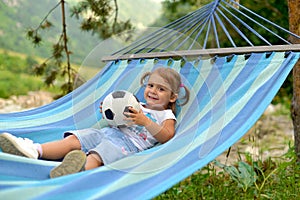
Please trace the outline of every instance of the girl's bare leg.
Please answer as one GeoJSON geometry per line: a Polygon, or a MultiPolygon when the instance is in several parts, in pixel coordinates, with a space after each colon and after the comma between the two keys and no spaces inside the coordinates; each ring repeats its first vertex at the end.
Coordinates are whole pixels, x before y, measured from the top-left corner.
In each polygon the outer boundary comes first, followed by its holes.
{"type": "Polygon", "coordinates": [[[62,140],[50,142],[42,144],[41,143],[42,152],[43,152],[41,157],[45,159],[55,160],[63,158],[66,154],[73,150],[79,150],[81,149],[81,145],[79,141],[76,136],[72,135],[70,135],[62,140]]]}
{"type": "Polygon", "coordinates": [[[88,155],[87,158],[85,166],[85,170],[88,170],[99,167],[103,165],[103,162],[101,158],[98,154],[94,153],[92,153],[88,155]]]}

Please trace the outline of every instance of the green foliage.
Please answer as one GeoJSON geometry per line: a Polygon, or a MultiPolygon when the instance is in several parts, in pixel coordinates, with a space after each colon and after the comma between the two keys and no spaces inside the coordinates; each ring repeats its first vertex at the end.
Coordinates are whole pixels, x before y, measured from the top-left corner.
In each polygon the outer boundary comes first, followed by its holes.
{"type": "Polygon", "coordinates": [[[233,166],[228,166],[224,165],[219,162],[215,161],[215,165],[216,165],[221,168],[227,173],[229,174],[232,179],[233,180],[238,183],[238,187],[242,188],[242,189],[245,193],[248,189],[250,187],[255,183],[257,175],[256,174],[253,166],[251,166],[245,162],[242,161],[238,162],[238,166],[237,167],[233,166]]]}
{"type": "Polygon", "coordinates": [[[246,200],[251,199],[299,199],[300,195],[300,191],[298,189],[300,185],[299,179],[300,169],[300,165],[296,161],[296,155],[293,148],[290,147],[289,151],[284,155],[282,157],[282,161],[275,162],[271,159],[253,161],[249,155],[245,161],[238,161],[236,166],[228,166],[216,161],[209,164],[202,169],[155,198],[155,200],[168,199],[235,199],[239,200],[244,199],[246,200]]]}
{"type": "MultiPolygon", "coordinates": [[[[74,87],[72,82],[76,76],[76,83],[83,82],[83,80],[79,80],[76,69],[66,64],[65,60],[68,55],[72,59],[72,63],[80,64],[83,60],[90,52],[101,40],[80,30],[80,21],[70,17],[70,8],[77,5],[77,1],[69,1],[66,5],[66,12],[67,32],[69,36],[65,41],[69,42],[67,54],[63,54],[64,45],[61,43],[52,44],[56,41],[63,41],[61,38],[61,9],[55,9],[60,3],[50,0],[45,0],[42,5],[38,0],[31,0],[29,1],[19,1],[15,2],[3,1],[0,2],[0,32],[1,38],[0,42],[1,48],[36,56],[47,58],[43,63],[38,62],[31,57],[27,57],[27,64],[19,64],[18,58],[13,58],[14,62],[7,58],[7,55],[1,55],[0,60],[1,77],[7,74],[1,71],[6,70],[17,74],[21,73],[36,74],[43,77],[43,82],[50,86],[54,85],[54,80],[59,79],[55,83],[59,83],[63,91],[69,91],[74,87]],[[51,58],[51,54],[53,54],[54,61],[49,62],[51,58]],[[61,78],[67,75],[73,78],[61,78]],[[65,83],[62,83],[62,80],[69,80],[65,83]],[[30,44],[32,41],[34,45],[30,44]]],[[[119,11],[119,18],[122,20],[117,22],[114,27],[115,33],[119,32],[129,19],[134,21],[135,24],[140,23],[147,25],[154,21],[160,11],[160,3],[149,2],[145,5],[144,0],[118,0],[119,11]],[[151,13],[147,13],[143,12],[150,4],[153,9],[151,13]],[[137,12],[130,12],[135,10],[140,10],[137,12]]],[[[15,95],[9,90],[2,96],[15,95]]],[[[107,25],[113,21],[107,16],[107,25]]],[[[19,91],[14,94],[23,94],[24,92],[19,91]]],[[[79,19],[87,19],[81,16],[79,19]]],[[[112,29],[109,30],[111,35],[112,29]]],[[[112,14],[115,12],[109,12],[112,14]]]]}
{"type": "MultiPolygon", "coordinates": [[[[75,68],[71,63],[71,55],[72,57],[72,63],[81,63],[83,56],[78,61],[78,53],[84,52],[84,56],[88,55],[91,49],[95,47],[99,41],[87,36],[82,37],[82,30],[99,36],[100,40],[108,38],[114,34],[118,34],[124,31],[132,30],[133,27],[129,19],[119,17],[119,4],[122,0],[117,1],[97,0],[87,0],[76,2],[70,2],[70,5],[64,1],[54,2],[50,0],[46,0],[41,4],[35,0],[31,0],[31,2],[21,1],[16,3],[4,2],[0,5],[8,12],[4,11],[0,14],[9,15],[13,12],[12,23],[22,21],[18,25],[27,30],[26,37],[32,42],[34,47],[42,50],[36,53],[42,57],[48,57],[45,61],[40,64],[36,64],[34,71],[37,75],[43,75],[46,85],[53,85],[57,78],[66,82],[61,84],[62,96],[74,90],[74,81],[80,77],[77,73],[75,68]],[[39,17],[24,14],[26,9],[31,9],[33,4],[36,11],[41,11],[39,17]],[[76,16],[77,22],[68,16],[76,16]],[[74,27],[80,28],[75,33],[74,27]],[[19,15],[19,8],[22,12],[19,15]],[[80,37],[76,36],[81,32],[80,37]],[[76,51],[73,50],[76,44],[76,51]],[[40,48],[43,46],[48,48],[40,48]],[[82,22],[79,24],[79,19],[82,22]],[[26,25],[27,22],[30,26],[26,25]]],[[[7,32],[17,31],[0,22],[0,31],[3,27],[4,32],[0,33],[3,37],[3,48],[8,47],[16,51],[23,50],[25,48],[20,48],[21,44],[9,44],[4,41],[12,41],[11,34],[9,37],[7,32]]],[[[138,2],[135,1],[133,5],[144,5],[142,1],[138,2]]],[[[29,52],[35,52],[35,49],[30,48],[29,52]]],[[[25,41],[18,38],[17,42],[25,41]]],[[[2,21],[7,21],[4,16],[2,21]]],[[[123,5],[128,2],[123,1],[123,5]]]]}
{"type": "MultiPolygon", "coordinates": [[[[43,42],[36,46],[32,45],[31,40],[27,40],[27,31],[36,29],[41,23],[48,12],[56,5],[58,1],[48,0],[43,0],[43,4],[38,0],[32,0],[28,1],[7,1],[0,1],[0,34],[1,38],[0,43],[0,48],[30,55],[34,55],[43,58],[48,58],[51,52],[53,41],[55,41],[59,38],[61,30],[61,9],[55,9],[41,25],[43,30],[37,36],[42,37],[43,42]],[[51,28],[45,28],[51,25],[51,28]]],[[[66,21],[70,44],[70,50],[72,53],[72,63],[80,65],[86,57],[102,40],[97,35],[93,35],[89,32],[82,31],[80,28],[80,24],[82,19],[78,20],[74,17],[70,17],[71,13],[70,10],[72,7],[77,5],[78,1],[68,0],[66,6],[66,21]]],[[[148,0],[146,4],[144,0],[118,0],[119,10],[119,16],[124,22],[130,20],[135,27],[138,24],[142,24],[145,26],[149,26],[159,15],[161,6],[159,2],[155,2],[148,0]],[[150,8],[151,6],[151,12],[144,12],[150,8]]]]}
{"type": "Polygon", "coordinates": [[[106,0],[85,0],[80,2],[76,6],[72,7],[71,12],[71,16],[75,16],[78,19],[82,19],[80,27],[84,31],[90,31],[94,34],[95,32],[102,40],[110,37],[113,35],[118,34],[125,31],[132,30],[133,26],[129,20],[124,21],[118,17],[118,1],[114,1],[106,0]],[[84,14],[89,13],[85,19],[80,16],[86,15],[84,14]]]}
{"type": "Polygon", "coordinates": [[[193,11],[198,9],[203,6],[213,1],[211,0],[204,0],[200,1],[192,0],[181,0],[177,1],[163,1],[163,13],[161,19],[163,19],[164,20],[160,20],[160,25],[162,25],[162,23],[166,24],[180,18],[181,17],[193,11]]]}
{"type": "MultiPolygon", "coordinates": [[[[17,74],[21,73],[25,73],[29,74],[32,73],[32,66],[38,62],[30,56],[26,58],[26,60],[23,59],[18,56],[11,56],[6,53],[3,54],[0,54],[0,70],[8,70],[13,73],[17,74]]],[[[1,73],[1,77],[3,76],[1,73]]]]}
{"type": "Polygon", "coordinates": [[[39,63],[33,57],[29,56],[25,58],[21,58],[20,56],[12,56],[7,53],[2,53],[4,54],[0,54],[0,69],[1,73],[0,80],[0,98],[8,98],[13,95],[24,95],[31,91],[36,91],[41,89],[45,89],[43,81],[39,78],[31,75],[33,66],[39,63]]]}
{"type": "Polygon", "coordinates": [[[35,77],[31,77],[31,76],[19,73],[17,74],[13,72],[7,70],[3,70],[2,72],[1,70],[0,83],[0,97],[3,98],[8,98],[13,95],[24,95],[28,93],[30,91],[35,91],[39,90],[44,87],[43,86],[43,82],[38,79],[35,77]]]}

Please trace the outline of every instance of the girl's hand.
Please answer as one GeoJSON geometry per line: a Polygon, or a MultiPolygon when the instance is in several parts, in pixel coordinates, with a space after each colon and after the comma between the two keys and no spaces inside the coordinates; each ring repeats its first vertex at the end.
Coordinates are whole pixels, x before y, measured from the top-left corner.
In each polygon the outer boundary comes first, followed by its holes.
{"type": "Polygon", "coordinates": [[[127,125],[134,125],[132,124],[144,126],[151,134],[154,137],[161,143],[164,143],[170,140],[175,134],[175,122],[177,122],[173,119],[168,119],[163,122],[162,125],[158,125],[158,124],[154,122],[144,114],[142,110],[138,111],[132,108],[128,108],[130,112],[124,112],[124,115],[126,115],[126,121],[128,121],[127,125]]]}
{"type": "Polygon", "coordinates": [[[101,109],[99,111],[102,115],[102,106],[103,102],[100,102],[99,108],[101,109]]]}
{"type": "Polygon", "coordinates": [[[138,125],[145,126],[152,122],[151,121],[148,117],[145,116],[142,110],[143,109],[137,110],[133,108],[131,106],[129,109],[130,112],[124,112],[126,122],[127,121],[128,121],[127,125],[134,125],[132,124],[138,125]]]}

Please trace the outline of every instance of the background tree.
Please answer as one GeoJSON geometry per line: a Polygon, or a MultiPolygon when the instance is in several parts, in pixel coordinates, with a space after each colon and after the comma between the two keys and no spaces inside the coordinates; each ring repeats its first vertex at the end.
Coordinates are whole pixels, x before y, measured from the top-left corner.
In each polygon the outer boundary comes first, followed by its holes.
{"type": "Polygon", "coordinates": [[[129,20],[123,21],[119,20],[118,15],[119,10],[117,0],[84,0],[79,3],[71,9],[72,16],[75,16],[78,20],[82,19],[81,24],[81,30],[90,32],[93,34],[97,34],[100,38],[105,39],[109,38],[113,35],[118,34],[126,30],[132,30],[133,26],[129,20]]]}
{"type": "MultiPolygon", "coordinates": [[[[293,122],[294,129],[295,149],[297,155],[297,159],[299,163],[300,161],[300,62],[299,60],[295,66],[294,65],[293,72],[293,95],[291,111],[293,122]]],[[[295,34],[300,35],[300,18],[299,14],[300,10],[299,11],[300,5],[300,0],[288,0],[289,12],[289,19],[290,31],[294,32],[295,34]]],[[[292,43],[300,43],[300,40],[296,40],[294,37],[290,39],[292,43]]]]}
{"type": "MultiPolygon", "coordinates": [[[[45,17],[40,23],[38,27],[34,29],[32,28],[27,31],[28,38],[31,39],[34,45],[40,45],[43,40],[40,32],[45,29],[48,29],[52,27],[52,23],[48,20],[48,16],[56,9],[60,7],[61,9],[61,16],[62,20],[61,23],[62,29],[61,34],[57,42],[53,44],[52,51],[52,55],[41,64],[35,65],[34,72],[38,75],[45,75],[45,82],[48,86],[52,85],[57,80],[58,76],[62,77],[64,82],[61,86],[62,96],[70,92],[74,89],[74,83],[76,78],[76,83],[80,82],[80,78],[75,68],[71,66],[71,61],[70,56],[72,53],[68,46],[69,40],[67,33],[66,10],[67,4],[65,0],[60,0],[47,14],[45,17]]],[[[117,0],[114,0],[112,4],[110,0],[83,0],[71,9],[72,16],[74,16],[79,20],[81,20],[81,29],[85,31],[90,32],[93,34],[97,34],[101,39],[105,39],[114,34],[117,34],[123,31],[133,29],[129,20],[124,22],[118,19],[118,7],[117,0]]]]}

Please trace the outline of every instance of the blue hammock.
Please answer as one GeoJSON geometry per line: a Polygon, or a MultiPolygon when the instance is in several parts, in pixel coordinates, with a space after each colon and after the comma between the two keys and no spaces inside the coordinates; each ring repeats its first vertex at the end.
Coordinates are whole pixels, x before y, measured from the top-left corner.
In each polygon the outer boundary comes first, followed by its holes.
{"type": "Polygon", "coordinates": [[[100,116],[98,109],[99,102],[110,92],[116,89],[125,89],[135,92],[140,100],[143,97],[138,78],[121,82],[129,77],[138,77],[145,71],[151,70],[159,65],[169,66],[180,72],[186,85],[192,88],[192,97],[188,105],[182,108],[178,114],[179,123],[176,130],[176,136],[169,142],[116,162],[108,166],[101,167],[97,169],[54,179],[49,179],[49,172],[58,162],[31,159],[0,153],[0,196],[4,199],[21,198],[58,199],[95,199],[99,198],[114,199],[126,194],[126,199],[146,199],[154,197],[207,164],[227,149],[242,137],[261,115],[276,93],[299,57],[299,53],[270,53],[252,54],[247,58],[243,55],[235,55],[229,60],[225,57],[219,57],[198,62],[187,62],[181,68],[182,60],[159,59],[139,60],[112,62],[94,78],[87,83],[70,94],[48,105],[30,111],[1,115],[0,127],[2,131],[7,131],[21,137],[27,137],[39,142],[44,142],[61,138],[63,131],[88,127],[101,127],[100,116]]]}
{"type": "MultiPolygon", "coordinates": [[[[92,170],[53,179],[49,179],[49,171],[60,162],[30,159],[7,154],[0,152],[0,199],[117,199],[121,196],[126,199],[149,199],[158,195],[204,166],[214,159],[236,142],[248,131],[259,118],[274,97],[298,59],[300,54],[295,52],[268,52],[243,55],[217,56],[210,58],[201,58],[190,61],[181,59],[160,58],[144,59],[119,60],[109,62],[104,69],[93,78],[71,93],[47,105],[28,111],[0,115],[0,132],[9,132],[19,137],[25,137],[41,143],[61,139],[63,131],[92,127],[99,128],[105,125],[98,108],[99,104],[107,94],[114,90],[124,89],[135,93],[139,99],[143,102],[143,89],[139,84],[139,78],[143,73],[161,65],[175,69],[181,74],[184,84],[191,89],[191,98],[188,104],[179,108],[177,116],[179,122],[176,127],[176,135],[168,142],[105,166],[92,170]]],[[[204,7],[206,14],[208,10],[216,9],[218,4],[214,3],[204,7]]]]}

